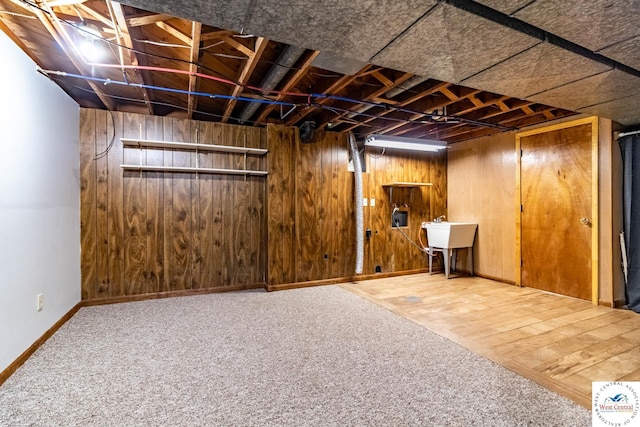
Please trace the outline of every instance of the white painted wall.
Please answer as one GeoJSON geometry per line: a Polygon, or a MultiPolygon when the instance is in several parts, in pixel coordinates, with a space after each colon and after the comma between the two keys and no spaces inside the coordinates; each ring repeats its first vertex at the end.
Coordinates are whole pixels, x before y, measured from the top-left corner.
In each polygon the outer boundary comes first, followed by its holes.
{"type": "Polygon", "coordinates": [[[4,60],[0,72],[0,373],[80,300],[79,153],[78,149],[79,117],[79,106],[55,84],[36,72],[36,65],[0,30],[0,51],[4,60]],[[39,313],[36,309],[36,295],[44,293],[44,309],[39,313]]]}

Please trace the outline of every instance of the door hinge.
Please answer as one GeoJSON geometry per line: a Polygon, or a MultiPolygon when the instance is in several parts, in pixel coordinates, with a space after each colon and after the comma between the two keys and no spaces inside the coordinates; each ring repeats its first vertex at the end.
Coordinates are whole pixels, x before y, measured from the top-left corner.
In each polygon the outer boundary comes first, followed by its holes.
{"type": "Polygon", "coordinates": [[[524,211],[523,205],[521,203],[520,208],[521,213],[525,212],[524,211]]]}
{"type": "Polygon", "coordinates": [[[521,259],[520,266],[523,267],[524,265],[523,259],[521,259]]]}
{"type": "Polygon", "coordinates": [[[524,156],[523,155],[523,151],[521,148],[520,153],[520,157],[524,156]]]}

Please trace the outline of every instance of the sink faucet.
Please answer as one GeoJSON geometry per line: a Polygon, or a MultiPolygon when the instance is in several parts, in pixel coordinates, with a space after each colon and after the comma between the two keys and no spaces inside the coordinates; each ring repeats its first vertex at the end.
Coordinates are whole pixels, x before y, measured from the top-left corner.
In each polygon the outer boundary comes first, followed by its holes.
{"type": "Polygon", "coordinates": [[[445,220],[446,216],[444,215],[442,215],[438,217],[433,220],[433,222],[438,223],[444,222],[442,221],[445,220]]]}

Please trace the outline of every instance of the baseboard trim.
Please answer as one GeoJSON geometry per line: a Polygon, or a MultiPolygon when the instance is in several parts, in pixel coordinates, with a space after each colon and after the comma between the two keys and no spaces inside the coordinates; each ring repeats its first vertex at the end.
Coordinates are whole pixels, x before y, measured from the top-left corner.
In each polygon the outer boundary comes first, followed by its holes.
{"type": "Polygon", "coordinates": [[[627,305],[627,303],[626,299],[617,299],[619,300],[615,300],[614,303],[613,308],[619,308],[623,307],[627,305]]]}
{"type": "Polygon", "coordinates": [[[512,285],[516,285],[515,281],[496,277],[488,275],[476,273],[473,275],[490,280],[507,284],[512,285]]]}
{"type": "Polygon", "coordinates": [[[268,292],[302,288],[328,285],[367,280],[377,279],[424,273],[428,272],[428,269],[416,269],[414,270],[409,270],[396,272],[368,274],[346,277],[299,282],[288,283],[284,284],[268,285],[266,288],[268,292]]]}
{"type": "Polygon", "coordinates": [[[40,337],[16,359],[6,368],[0,373],[0,386],[19,368],[28,360],[30,356],[34,354],[37,349],[41,346],[61,327],[70,319],[74,316],[77,311],[84,306],[83,301],[79,302],[65,314],[55,323],[40,337]]]}
{"type": "Polygon", "coordinates": [[[191,289],[134,295],[130,295],[83,300],[83,306],[92,306],[141,301],[166,298],[200,295],[236,291],[262,289],[267,289],[265,282],[247,285],[235,285],[213,288],[191,289]]]}
{"type": "Polygon", "coordinates": [[[603,306],[611,308],[620,308],[625,306],[626,304],[626,300],[622,299],[620,300],[616,300],[612,302],[600,300],[599,299],[598,304],[599,306],[603,306]]]}

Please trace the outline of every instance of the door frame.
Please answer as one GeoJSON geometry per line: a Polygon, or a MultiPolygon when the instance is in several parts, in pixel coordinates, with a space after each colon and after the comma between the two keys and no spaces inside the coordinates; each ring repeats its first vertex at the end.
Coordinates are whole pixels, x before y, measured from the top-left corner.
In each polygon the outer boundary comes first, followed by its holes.
{"type": "Polygon", "coordinates": [[[598,198],[599,178],[598,165],[598,118],[593,116],[585,118],[552,125],[522,132],[516,133],[516,203],[516,216],[515,262],[515,284],[522,287],[522,235],[521,228],[522,224],[521,191],[521,138],[587,124],[591,124],[591,144],[592,174],[591,178],[592,196],[591,229],[592,246],[591,253],[592,296],[591,300],[594,305],[598,305],[599,295],[599,231],[598,227],[599,221],[598,212],[599,203],[598,198]]]}

